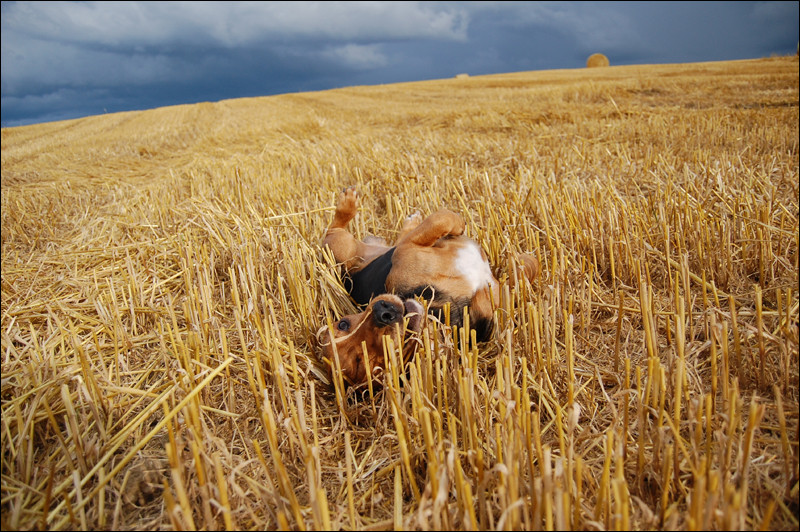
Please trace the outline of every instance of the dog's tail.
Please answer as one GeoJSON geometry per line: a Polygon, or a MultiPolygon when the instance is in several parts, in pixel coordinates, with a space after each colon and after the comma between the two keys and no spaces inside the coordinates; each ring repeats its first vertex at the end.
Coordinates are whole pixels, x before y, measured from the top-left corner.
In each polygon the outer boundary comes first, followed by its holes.
{"type": "Polygon", "coordinates": [[[522,274],[527,278],[529,282],[533,282],[538,277],[541,272],[541,268],[539,260],[532,254],[525,253],[521,254],[517,254],[517,271],[522,274]]]}

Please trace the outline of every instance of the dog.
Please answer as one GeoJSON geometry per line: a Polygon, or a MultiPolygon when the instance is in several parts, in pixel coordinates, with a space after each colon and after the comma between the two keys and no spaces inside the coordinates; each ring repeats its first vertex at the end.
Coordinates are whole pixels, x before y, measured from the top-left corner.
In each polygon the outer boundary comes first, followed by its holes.
{"type": "MultiPolygon", "coordinates": [[[[475,332],[477,341],[489,340],[492,332],[494,311],[499,303],[499,283],[492,273],[488,260],[478,243],[464,235],[465,223],[461,216],[447,209],[438,210],[424,219],[417,213],[405,220],[394,246],[388,246],[383,240],[371,237],[359,242],[347,229],[348,224],[357,215],[359,196],[354,186],[341,192],[334,215],[323,241],[343,270],[343,283],[355,303],[366,308],[361,312],[340,318],[331,328],[324,326],[317,332],[317,340],[333,376],[334,370],[334,352],[338,355],[343,381],[350,386],[360,386],[368,382],[367,363],[375,383],[384,369],[383,336],[391,335],[396,345],[404,345],[404,362],[413,357],[418,342],[409,340],[422,329],[426,313],[418,298],[427,301],[428,312],[456,327],[463,326],[464,307],[468,307],[470,326],[475,332]]],[[[526,278],[533,280],[540,271],[538,260],[531,254],[517,254],[517,262],[526,278]]]]}

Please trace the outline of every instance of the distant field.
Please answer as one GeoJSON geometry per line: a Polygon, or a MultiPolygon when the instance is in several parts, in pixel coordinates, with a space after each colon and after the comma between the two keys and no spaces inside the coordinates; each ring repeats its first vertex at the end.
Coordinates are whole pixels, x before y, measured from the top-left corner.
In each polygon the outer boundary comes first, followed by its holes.
{"type": "Polygon", "coordinates": [[[798,58],[780,57],[747,61],[530,72],[282,95],[121,113],[2,130],[2,529],[515,529],[798,530],[798,301],[798,58]],[[356,184],[364,202],[353,231],[393,239],[405,215],[447,207],[464,215],[468,234],[482,244],[503,286],[494,340],[473,346],[442,325],[429,323],[424,351],[408,372],[394,372],[383,391],[358,403],[331,384],[314,348],[313,335],[327,320],[354,310],[320,244],[340,189],[356,184]],[[510,289],[510,254],[536,252],[543,266],[540,278],[510,289]]]}

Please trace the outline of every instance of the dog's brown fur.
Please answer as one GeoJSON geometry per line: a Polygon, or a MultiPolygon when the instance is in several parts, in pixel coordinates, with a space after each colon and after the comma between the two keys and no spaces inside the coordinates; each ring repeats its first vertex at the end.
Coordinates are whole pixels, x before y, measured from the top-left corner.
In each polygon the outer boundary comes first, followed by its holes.
{"type": "MultiPolygon", "coordinates": [[[[443,208],[423,220],[419,215],[410,216],[405,222],[393,248],[378,240],[358,241],[346,228],[358,210],[358,194],[352,186],[342,192],[332,221],[323,242],[332,252],[336,261],[342,265],[350,291],[357,303],[367,304],[367,308],[361,313],[343,317],[335,325],[331,336],[323,327],[318,334],[324,357],[331,363],[336,349],[344,379],[351,385],[365,384],[368,378],[364,361],[365,348],[373,374],[379,373],[384,366],[382,336],[404,328],[405,335],[413,335],[421,330],[424,311],[414,296],[423,296],[428,302],[429,311],[440,315],[449,304],[451,324],[460,325],[464,307],[468,305],[471,324],[480,340],[487,340],[492,330],[494,309],[498,306],[498,281],[492,274],[485,255],[478,244],[464,235],[465,223],[460,215],[443,208]]],[[[530,254],[519,254],[517,258],[523,273],[530,280],[539,273],[539,261],[530,254]]],[[[411,342],[407,347],[406,358],[412,356],[415,343],[411,342]]]]}

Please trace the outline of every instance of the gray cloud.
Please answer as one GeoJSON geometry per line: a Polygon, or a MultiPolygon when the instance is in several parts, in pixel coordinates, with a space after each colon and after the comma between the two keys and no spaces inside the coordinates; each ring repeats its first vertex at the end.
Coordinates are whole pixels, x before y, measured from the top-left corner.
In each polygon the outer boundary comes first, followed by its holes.
{"type": "Polygon", "coordinates": [[[318,40],[350,41],[425,38],[465,40],[466,34],[466,12],[455,5],[412,2],[92,2],[19,2],[3,11],[3,26],[30,38],[83,45],[128,49],[132,46],[150,46],[179,45],[204,47],[210,44],[234,48],[256,43],[313,39],[318,40]]]}
{"type": "Polygon", "coordinates": [[[798,36],[798,2],[2,2],[2,127],[109,112],[201,101],[368,84],[448,77],[463,71],[475,74],[583,66],[587,54],[600,51],[611,57],[612,64],[682,62],[748,58],[795,51],[798,36]]]}

